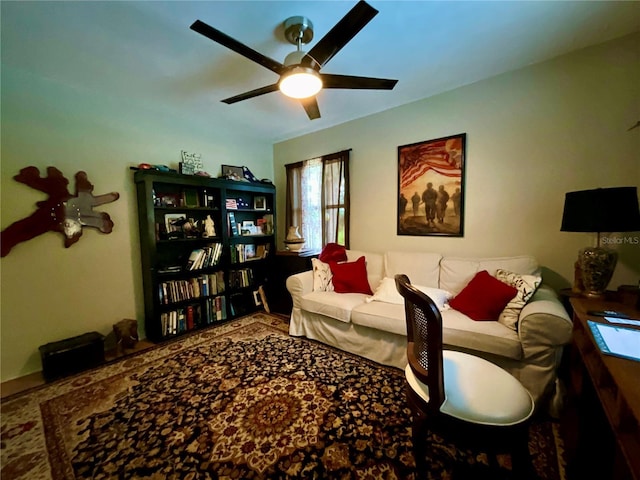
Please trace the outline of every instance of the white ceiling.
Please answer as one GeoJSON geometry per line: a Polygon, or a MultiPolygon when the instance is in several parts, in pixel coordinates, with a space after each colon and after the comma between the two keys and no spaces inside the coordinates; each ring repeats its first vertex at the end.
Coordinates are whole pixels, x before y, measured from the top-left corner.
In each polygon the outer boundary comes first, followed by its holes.
{"type": "Polygon", "coordinates": [[[352,8],[356,1],[321,1],[27,2],[2,2],[2,65],[124,102],[153,104],[159,112],[195,116],[210,124],[212,129],[241,130],[263,141],[274,142],[325,128],[452,89],[640,30],[640,2],[553,1],[537,2],[485,2],[369,1],[380,13],[323,68],[322,72],[399,79],[394,91],[327,90],[317,95],[322,119],[310,121],[299,103],[275,92],[232,105],[223,104],[219,100],[278,81],[277,75],[188,28],[198,18],[280,63],[295,47],[283,40],[281,24],[288,16],[304,15],[314,23],[315,36],[307,50],[352,8]]]}

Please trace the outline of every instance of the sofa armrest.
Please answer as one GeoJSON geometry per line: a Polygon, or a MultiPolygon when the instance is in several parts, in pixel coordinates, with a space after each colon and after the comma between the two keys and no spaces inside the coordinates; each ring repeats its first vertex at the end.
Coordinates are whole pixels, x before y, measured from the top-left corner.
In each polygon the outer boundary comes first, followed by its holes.
{"type": "Polygon", "coordinates": [[[523,308],[519,316],[518,331],[526,357],[528,348],[542,345],[551,346],[561,346],[569,343],[572,335],[572,321],[553,289],[549,287],[542,285],[535,294],[531,301],[523,308]]]}
{"type": "Polygon", "coordinates": [[[313,291],[313,271],[306,271],[289,276],[286,281],[286,287],[292,298],[294,308],[300,308],[301,297],[313,291]]]}

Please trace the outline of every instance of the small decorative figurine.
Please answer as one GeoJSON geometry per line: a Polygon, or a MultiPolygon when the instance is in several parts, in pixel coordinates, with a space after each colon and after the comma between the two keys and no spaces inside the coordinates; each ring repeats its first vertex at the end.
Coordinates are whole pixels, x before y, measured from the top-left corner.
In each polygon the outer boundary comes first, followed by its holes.
{"type": "Polygon", "coordinates": [[[214,223],[209,214],[207,216],[204,222],[204,231],[205,229],[203,236],[206,237],[215,237],[216,235],[214,223]]]}

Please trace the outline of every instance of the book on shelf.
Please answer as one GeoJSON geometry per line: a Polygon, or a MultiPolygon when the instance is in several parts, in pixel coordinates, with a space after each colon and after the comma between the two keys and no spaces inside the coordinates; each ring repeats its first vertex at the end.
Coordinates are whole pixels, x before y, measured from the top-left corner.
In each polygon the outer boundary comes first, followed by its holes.
{"type": "Polygon", "coordinates": [[[187,279],[165,281],[160,283],[158,288],[158,292],[160,303],[165,305],[193,299],[216,295],[225,292],[224,271],[218,271],[210,274],[204,274],[187,279]]]}
{"type": "Polygon", "coordinates": [[[229,212],[228,215],[229,231],[231,235],[236,236],[239,234],[238,226],[236,221],[234,212],[229,212]]]}
{"type": "Polygon", "coordinates": [[[187,261],[186,268],[188,270],[197,270],[211,267],[216,265],[219,263],[222,253],[222,243],[213,243],[201,248],[194,249],[189,256],[187,261]]]}
{"type": "Polygon", "coordinates": [[[252,269],[248,268],[233,270],[229,271],[229,286],[233,288],[240,288],[247,287],[253,284],[254,279],[252,269]]]}
{"type": "Polygon", "coordinates": [[[256,246],[252,244],[238,244],[231,248],[231,258],[232,262],[237,263],[241,263],[252,260],[258,259],[256,256],[256,246]]]}
{"type": "Polygon", "coordinates": [[[199,261],[201,256],[203,253],[203,249],[197,248],[199,249],[194,249],[190,254],[188,258],[186,266],[187,270],[192,270],[196,269],[196,267],[199,261]]]}
{"type": "Polygon", "coordinates": [[[201,310],[199,305],[188,305],[188,306],[165,312],[160,315],[161,329],[162,336],[174,335],[188,331],[200,326],[202,322],[201,317],[201,310]]]}
{"type": "Polygon", "coordinates": [[[162,274],[171,273],[178,273],[182,271],[182,267],[179,265],[171,265],[167,266],[163,266],[158,268],[158,273],[162,274]]]}
{"type": "Polygon", "coordinates": [[[206,305],[206,323],[211,324],[218,321],[222,321],[227,319],[226,304],[226,300],[225,296],[222,295],[214,297],[208,299],[206,305]]]}

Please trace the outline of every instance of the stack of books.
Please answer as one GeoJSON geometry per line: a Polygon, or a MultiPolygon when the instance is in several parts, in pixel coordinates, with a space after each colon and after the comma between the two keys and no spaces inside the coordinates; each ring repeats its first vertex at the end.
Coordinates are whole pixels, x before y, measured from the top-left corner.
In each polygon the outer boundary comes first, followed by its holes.
{"type": "Polygon", "coordinates": [[[193,250],[189,256],[186,267],[187,270],[197,270],[211,267],[216,265],[219,263],[222,253],[222,243],[214,243],[207,246],[193,250]]]}

